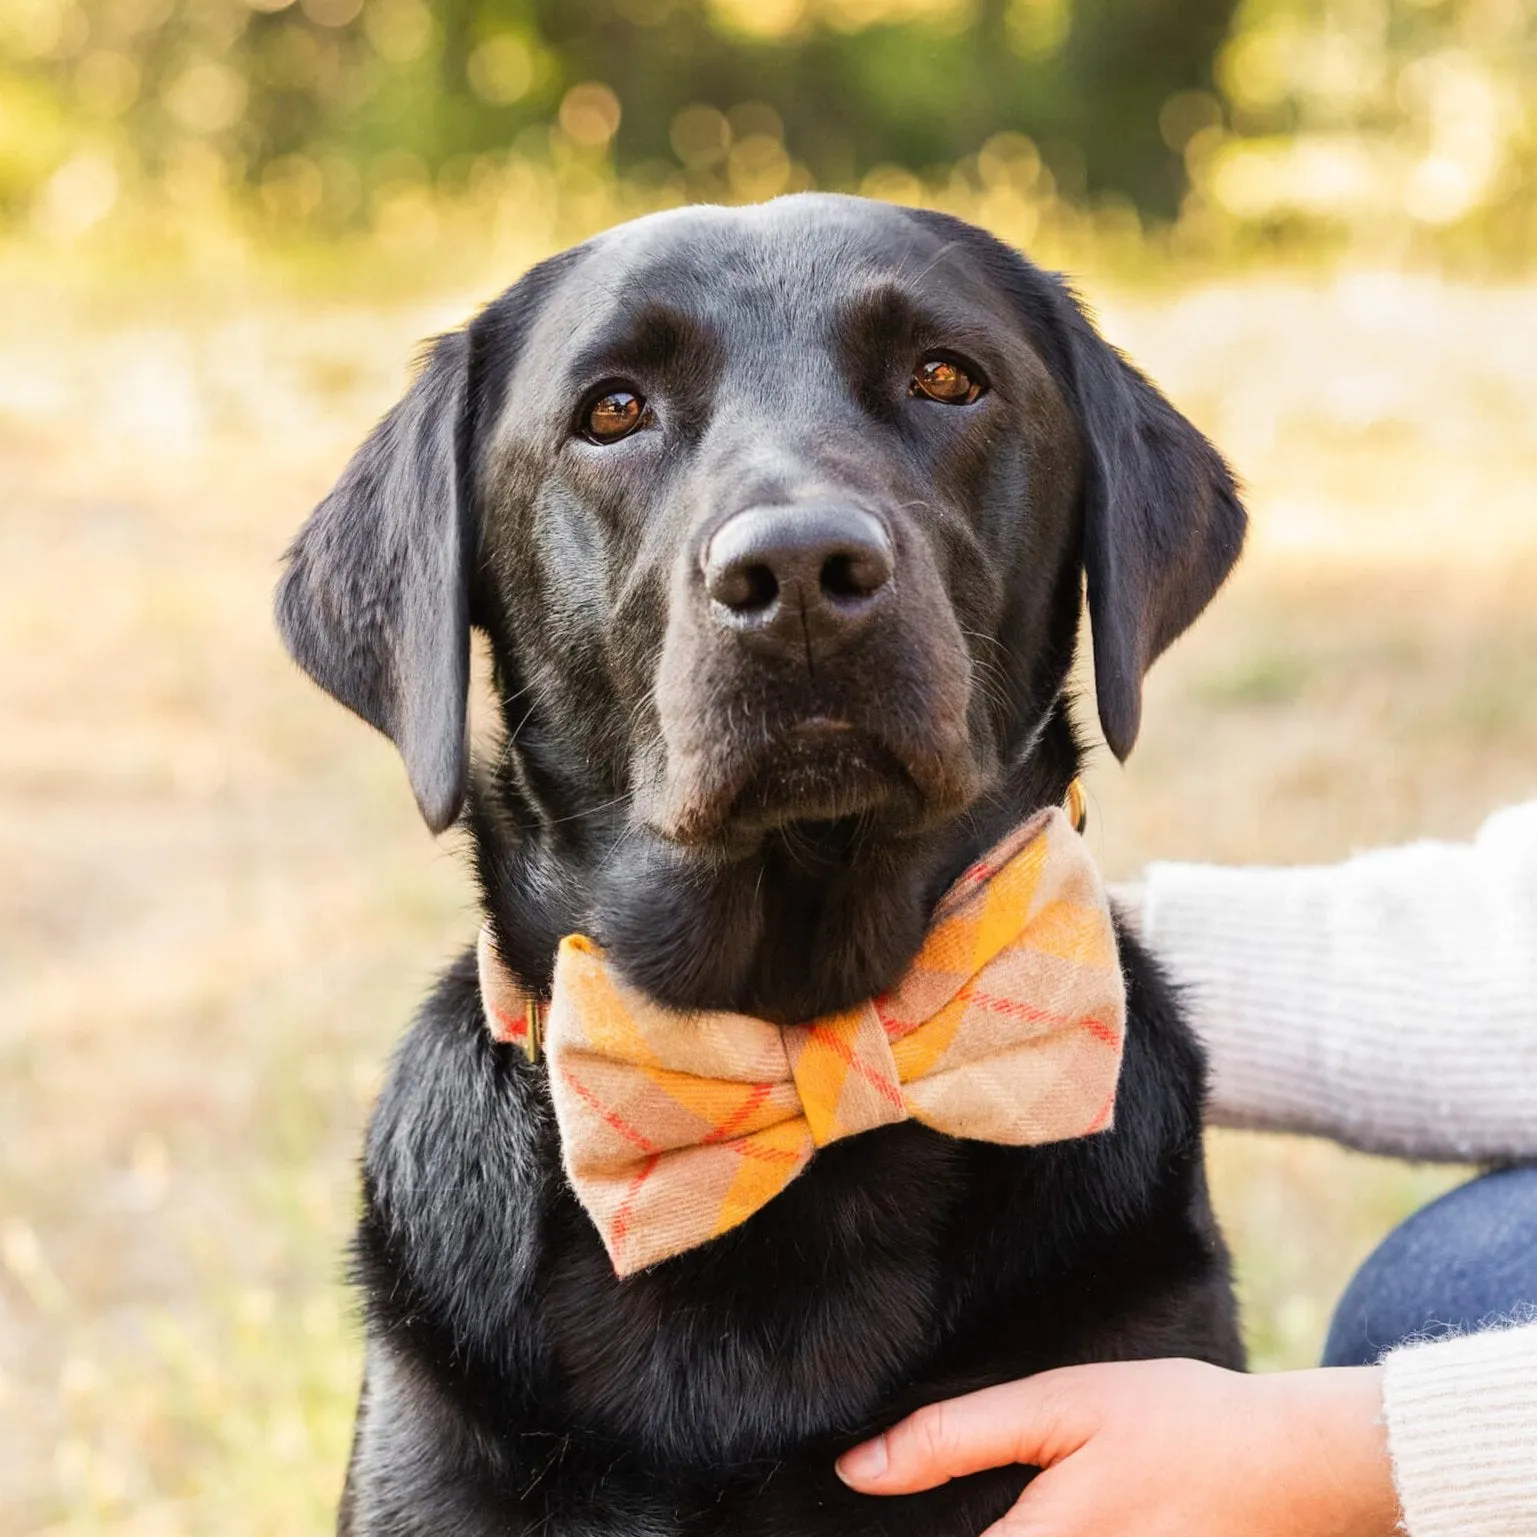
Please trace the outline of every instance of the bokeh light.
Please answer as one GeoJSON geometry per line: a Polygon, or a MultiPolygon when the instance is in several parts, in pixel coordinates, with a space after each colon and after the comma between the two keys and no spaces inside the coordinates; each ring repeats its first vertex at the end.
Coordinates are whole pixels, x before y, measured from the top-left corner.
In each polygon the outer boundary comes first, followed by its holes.
{"type": "MultiPolygon", "coordinates": [[[[750,200],[800,186],[874,190],[944,206],[988,206],[1071,254],[1104,234],[1186,258],[1270,257],[1280,248],[1511,266],[1526,261],[1537,233],[1537,18],[1520,0],[1216,0],[1176,14],[1048,0],[592,0],[556,8],[513,0],[244,0],[11,0],[0,15],[0,228],[46,240],[200,239],[188,222],[231,220],[254,245],[402,226],[399,175],[378,168],[392,150],[416,157],[434,202],[437,237],[456,249],[497,227],[498,174],[516,165],[587,209],[696,198],[750,200]],[[1041,169],[1029,182],[986,180],[979,152],[1001,133],[1027,139],[1041,169]],[[737,119],[761,106],[769,127],[737,119]]],[[[418,207],[408,247],[423,253],[427,220],[418,207]]]]}

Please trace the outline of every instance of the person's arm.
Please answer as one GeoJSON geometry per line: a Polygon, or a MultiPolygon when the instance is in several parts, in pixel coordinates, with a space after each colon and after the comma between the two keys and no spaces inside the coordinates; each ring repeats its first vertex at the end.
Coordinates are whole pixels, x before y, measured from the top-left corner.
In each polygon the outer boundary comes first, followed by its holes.
{"type": "MultiPolygon", "coordinates": [[[[1214,1118],[1235,1125],[1320,1133],[1372,1150],[1460,1158],[1537,1155],[1537,803],[1492,817],[1473,845],[1419,844],[1317,869],[1239,870],[1155,864],[1144,887],[1118,892],[1126,916],[1179,983],[1212,1060],[1214,1118]]],[[[1537,1531],[1537,1322],[1397,1348],[1376,1368],[1332,1369],[1249,1377],[1186,1361],[1109,1363],[1056,1370],[925,1409],[839,1461],[844,1481],[871,1495],[916,1491],[986,1467],[1021,1461],[1046,1469],[993,1532],[998,1537],[1099,1537],[1108,1530],[1133,1530],[1146,1537],[1378,1537],[1401,1528],[1412,1537],[1532,1537],[1537,1531]]]]}
{"type": "Polygon", "coordinates": [[[1148,869],[1133,923],[1178,985],[1211,1059],[1211,1118],[1220,1124],[1321,1134],[1367,1150],[1417,1157],[1469,1160],[1537,1155],[1537,806],[1536,802],[1491,817],[1472,844],[1423,843],[1367,854],[1335,866],[1286,869],[1154,864],[1148,869]]]}
{"type": "Polygon", "coordinates": [[[1046,1469],[987,1537],[1097,1537],[1120,1531],[1158,1537],[1384,1537],[1401,1530],[1411,1537],[1531,1537],[1537,1530],[1537,1324],[1396,1349],[1378,1368],[1338,1368],[1248,1376],[1189,1361],[1120,1362],[1060,1369],[929,1407],[839,1460],[839,1473],[852,1487],[869,1494],[911,1493],[987,1467],[1026,1462],[1046,1469]]]}

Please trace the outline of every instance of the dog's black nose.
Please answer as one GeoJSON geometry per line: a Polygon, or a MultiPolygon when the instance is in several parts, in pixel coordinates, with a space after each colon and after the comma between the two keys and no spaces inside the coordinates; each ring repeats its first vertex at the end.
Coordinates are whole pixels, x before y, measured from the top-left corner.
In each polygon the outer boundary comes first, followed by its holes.
{"type": "Polygon", "coordinates": [[[832,652],[860,630],[892,588],[893,552],[884,525],[871,513],[845,504],[752,507],[731,517],[711,538],[703,556],[705,586],[720,618],[748,642],[776,652],[802,654],[813,660],[832,652]]]}

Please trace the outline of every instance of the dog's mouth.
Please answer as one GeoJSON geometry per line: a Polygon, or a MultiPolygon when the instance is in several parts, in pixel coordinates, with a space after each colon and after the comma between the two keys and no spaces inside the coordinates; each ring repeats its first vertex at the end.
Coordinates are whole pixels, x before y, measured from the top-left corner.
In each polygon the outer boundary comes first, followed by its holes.
{"type": "Polygon", "coordinates": [[[676,772],[655,828],[673,843],[749,848],[774,831],[822,824],[855,822],[893,837],[915,832],[962,808],[975,794],[976,777],[970,766],[944,762],[942,755],[904,751],[869,726],[830,714],[815,714],[765,734],[749,747],[726,743],[676,772]]]}
{"type": "Polygon", "coordinates": [[[982,732],[973,740],[971,664],[953,613],[936,588],[925,604],[910,594],[910,623],[873,630],[819,663],[763,657],[715,627],[699,627],[693,608],[667,630],[654,696],[660,733],[637,766],[637,810],[654,834],[729,860],[750,856],[776,833],[832,824],[856,826],[862,840],[905,841],[957,816],[980,795],[991,766],[982,732]]]}
{"type": "Polygon", "coordinates": [[[918,816],[923,798],[897,754],[871,734],[836,716],[815,716],[798,723],[778,736],[750,767],[747,776],[725,811],[723,822],[738,836],[756,835],[793,824],[834,822],[858,817],[898,823],[918,816]]]}

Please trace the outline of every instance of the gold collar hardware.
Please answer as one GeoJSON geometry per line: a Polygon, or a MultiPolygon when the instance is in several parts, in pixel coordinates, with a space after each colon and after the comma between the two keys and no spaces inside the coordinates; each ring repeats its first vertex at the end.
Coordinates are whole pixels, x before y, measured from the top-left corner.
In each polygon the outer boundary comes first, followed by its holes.
{"type": "Polygon", "coordinates": [[[525,1035],[521,1045],[527,1060],[531,1063],[537,1063],[540,1059],[542,1049],[543,1023],[546,1005],[542,1001],[530,994],[524,1000],[525,1035]]]}
{"type": "Polygon", "coordinates": [[[1076,832],[1083,834],[1087,826],[1088,814],[1086,795],[1081,777],[1073,780],[1068,789],[1066,799],[1066,810],[1076,832]]]}
{"type": "Polygon", "coordinates": [[[477,967],[482,1003],[491,1037],[500,1043],[515,1046],[533,1064],[541,1059],[547,1004],[508,969],[497,950],[489,920],[482,927],[477,943],[477,967]]]}

